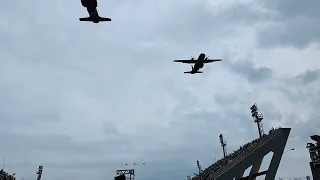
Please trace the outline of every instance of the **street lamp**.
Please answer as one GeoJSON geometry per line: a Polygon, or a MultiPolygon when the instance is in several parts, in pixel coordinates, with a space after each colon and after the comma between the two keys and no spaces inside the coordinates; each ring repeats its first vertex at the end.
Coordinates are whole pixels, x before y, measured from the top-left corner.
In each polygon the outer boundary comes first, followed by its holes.
{"type": "Polygon", "coordinates": [[[292,149],[290,149],[284,152],[283,154],[287,153],[287,152],[295,150],[293,147],[292,149]]]}

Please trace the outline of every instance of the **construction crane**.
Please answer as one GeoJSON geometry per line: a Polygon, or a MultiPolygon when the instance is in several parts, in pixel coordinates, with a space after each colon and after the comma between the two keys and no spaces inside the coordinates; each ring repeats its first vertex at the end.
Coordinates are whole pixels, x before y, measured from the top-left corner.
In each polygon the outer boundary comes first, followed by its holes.
{"type": "Polygon", "coordinates": [[[43,170],[43,166],[39,166],[38,169],[37,174],[36,172],[37,176],[37,180],[41,180],[43,170]]]}
{"type": "Polygon", "coordinates": [[[222,134],[219,135],[221,145],[223,150],[224,157],[228,156],[227,155],[227,151],[226,147],[227,143],[222,134]]]}

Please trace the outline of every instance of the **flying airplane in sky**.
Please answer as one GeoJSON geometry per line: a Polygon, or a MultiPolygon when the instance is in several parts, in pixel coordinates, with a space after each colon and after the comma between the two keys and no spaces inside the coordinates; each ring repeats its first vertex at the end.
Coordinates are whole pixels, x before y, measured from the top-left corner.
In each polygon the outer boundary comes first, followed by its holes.
{"type": "Polygon", "coordinates": [[[90,21],[94,23],[99,23],[101,21],[111,21],[111,19],[110,18],[100,17],[97,10],[97,0],[81,0],[82,5],[87,8],[88,14],[89,12],[89,17],[81,18],[78,19],[81,21],[90,21]]]}
{"type": "Polygon", "coordinates": [[[198,58],[198,59],[191,58],[190,60],[174,60],[174,62],[179,62],[183,63],[194,64],[194,66],[191,65],[192,69],[191,71],[185,72],[184,73],[194,74],[197,73],[204,73],[198,70],[202,68],[203,68],[204,64],[209,63],[215,62],[218,61],[223,61],[220,59],[210,59],[203,53],[201,53],[198,58]]]}
{"type": "MultiPolygon", "coordinates": [[[[134,162],[133,165],[138,165],[138,163],[134,162]]],[[[147,164],[144,162],[140,163],[143,164],[147,164]]],[[[129,164],[124,164],[127,165],[129,164]]]]}

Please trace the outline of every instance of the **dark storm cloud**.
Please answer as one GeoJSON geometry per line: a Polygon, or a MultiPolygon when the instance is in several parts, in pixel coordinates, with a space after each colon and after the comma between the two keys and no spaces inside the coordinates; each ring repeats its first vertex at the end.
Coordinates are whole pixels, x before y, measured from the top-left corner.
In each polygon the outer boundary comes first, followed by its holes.
{"type": "Polygon", "coordinates": [[[230,63],[230,69],[239,74],[245,76],[248,80],[249,82],[254,83],[262,82],[266,80],[272,76],[272,70],[269,68],[261,66],[255,66],[253,62],[249,61],[242,61],[244,62],[240,62],[230,63]]]}
{"type": "Polygon", "coordinates": [[[258,36],[259,40],[259,44],[263,47],[282,46],[293,46],[299,48],[303,48],[307,46],[311,43],[319,42],[320,38],[320,26],[318,22],[320,18],[320,11],[316,8],[320,6],[320,2],[316,0],[304,1],[294,0],[290,1],[284,0],[269,0],[267,1],[263,0],[264,5],[263,7],[276,12],[273,20],[270,25],[262,29],[258,36]]]}
{"type": "Polygon", "coordinates": [[[300,74],[296,76],[295,81],[303,85],[307,85],[311,83],[316,81],[320,81],[320,70],[318,69],[314,70],[307,70],[307,71],[300,74]]]}
{"type": "MultiPolygon", "coordinates": [[[[309,102],[310,106],[318,107],[320,104],[320,89],[319,85],[320,81],[320,70],[316,69],[317,70],[307,70],[297,75],[283,80],[283,82],[279,86],[279,90],[280,90],[289,98],[292,103],[305,102],[309,102]]],[[[306,107],[306,108],[310,108],[311,107],[306,107]]]]}
{"type": "Polygon", "coordinates": [[[245,77],[248,81],[250,83],[256,83],[263,82],[271,78],[273,74],[273,72],[270,68],[262,66],[258,64],[254,63],[254,60],[250,54],[248,54],[244,57],[236,58],[232,61],[228,60],[230,55],[226,55],[225,59],[223,65],[227,67],[230,71],[231,72],[239,75],[245,77]]]}

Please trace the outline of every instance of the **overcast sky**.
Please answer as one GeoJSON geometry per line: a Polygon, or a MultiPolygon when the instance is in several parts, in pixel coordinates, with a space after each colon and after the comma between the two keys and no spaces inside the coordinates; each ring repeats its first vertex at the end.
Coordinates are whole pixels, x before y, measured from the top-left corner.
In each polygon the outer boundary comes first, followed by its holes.
{"type": "Polygon", "coordinates": [[[79,22],[78,18],[89,15],[78,0],[37,1],[33,0],[2,0],[0,4],[0,123],[0,156],[5,158],[5,170],[16,173],[18,178],[35,179],[38,165],[44,165],[43,178],[47,180],[78,179],[112,180],[117,168],[126,168],[125,163],[146,161],[145,165],[136,166],[136,178],[140,180],[172,180],[183,179],[196,172],[196,159],[205,167],[222,157],[218,136],[222,132],[228,143],[227,148],[229,153],[259,136],[251,116],[249,107],[256,102],[265,116],[263,124],[266,133],[272,127],[292,127],[286,149],[297,149],[284,155],[277,176],[284,177],[311,175],[308,164],[309,156],[306,146],[312,134],[320,133],[320,82],[320,47],[319,0],[270,0],[266,1],[254,0],[160,0],[156,1],[138,0],[99,0],[98,5],[99,15],[112,18],[112,22],[98,23],[79,22]],[[222,62],[205,65],[203,74],[190,75],[182,73],[191,69],[190,65],[173,63],[174,59],[196,57],[202,52],[213,58],[223,58],[222,62]]]}

